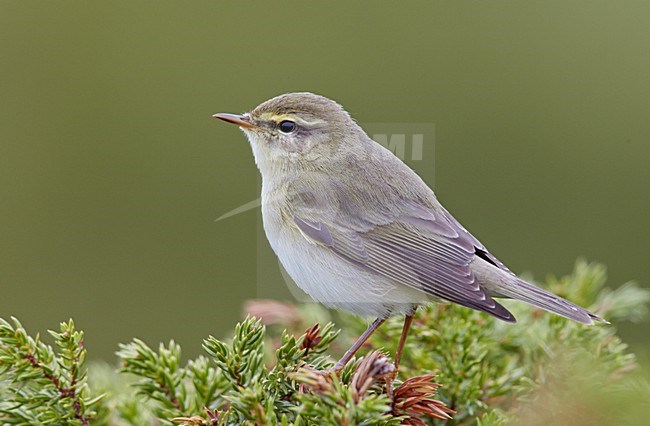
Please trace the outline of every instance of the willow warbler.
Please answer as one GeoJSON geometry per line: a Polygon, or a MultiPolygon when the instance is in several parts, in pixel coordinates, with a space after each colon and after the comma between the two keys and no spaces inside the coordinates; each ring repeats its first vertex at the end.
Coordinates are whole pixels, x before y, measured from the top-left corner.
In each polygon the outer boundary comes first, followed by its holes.
{"type": "Polygon", "coordinates": [[[507,322],[515,322],[515,317],[494,298],[516,299],[584,324],[605,321],[594,314],[562,298],[520,279],[495,257],[439,203],[433,192],[417,174],[390,151],[371,139],[339,104],[327,98],[310,93],[287,93],[262,103],[250,112],[239,115],[219,113],[214,117],[239,126],[247,136],[262,178],[262,208],[264,229],[269,242],[285,269],[300,288],[321,304],[377,318],[334,367],[337,372],[349,361],[356,351],[387,317],[398,313],[406,317],[395,360],[396,370],[413,314],[417,306],[433,301],[448,301],[487,313],[507,322]]]}

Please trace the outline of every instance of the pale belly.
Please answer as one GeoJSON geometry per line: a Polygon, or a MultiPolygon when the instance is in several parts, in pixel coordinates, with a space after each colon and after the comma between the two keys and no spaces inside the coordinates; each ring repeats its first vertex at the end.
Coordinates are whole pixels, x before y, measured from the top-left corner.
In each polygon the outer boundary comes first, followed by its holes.
{"type": "Polygon", "coordinates": [[[346,260],[327,248],[307,240],[298,229],[283,225],[275,213],[263,207],[264,228],[270,244],[285,269],[298,286],[316,301],[328,307],[342,309],[367,317],[386,317],[392,314],[411,312],[414,306],[429,301],[426,295],[359,266],[346,260]]]}

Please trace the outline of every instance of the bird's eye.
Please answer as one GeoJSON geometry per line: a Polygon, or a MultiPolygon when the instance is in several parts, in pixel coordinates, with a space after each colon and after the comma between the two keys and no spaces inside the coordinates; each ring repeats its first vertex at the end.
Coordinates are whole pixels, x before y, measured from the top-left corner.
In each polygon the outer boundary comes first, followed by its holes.
{"type": "Polygon", "coordinates": [[[297,124],[292,121],[288,120],[284,120],[279,123],[278,127],[281,132],[287,134],[292,132],[296,129],[296,125],[297,124]]]}

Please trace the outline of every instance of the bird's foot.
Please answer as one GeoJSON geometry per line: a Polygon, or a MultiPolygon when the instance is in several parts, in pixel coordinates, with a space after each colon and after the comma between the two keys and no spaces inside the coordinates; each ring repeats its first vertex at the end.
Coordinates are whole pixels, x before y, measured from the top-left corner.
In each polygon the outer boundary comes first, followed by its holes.
{"type": "Polygon", "coordinates": [[[344,366],[340,366],[337,364],[333,366],[322,370],[317,371],[324,376],[328,376],[329,377],[333,375],[340,376],[342,370],[343,370],[344,366]]]}
{"type": "Polygon", "coordinates": [[[389,398],[392,399],[393,397],[393,384],[398,374],[398,370],[396,366],[395,369],[389,373],[384,377],[384,379],[386,386],[386,392],[389,398]]]}
{"type": "Polygon", "coordinates": [[[306,369],[316,374],[325,378],[329,378],[333,375],[339,376],[341,372],[343,367],[339,367],[335,365],[331,367],[320,370],[316,368],[312,367],[308,365],[304,365],[302,368],[306,369]]]}

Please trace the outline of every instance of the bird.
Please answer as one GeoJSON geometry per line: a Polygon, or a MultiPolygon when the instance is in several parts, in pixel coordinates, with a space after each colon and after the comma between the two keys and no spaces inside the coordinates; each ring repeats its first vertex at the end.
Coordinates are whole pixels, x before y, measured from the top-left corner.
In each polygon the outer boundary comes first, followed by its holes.
{"type": "Polygon", "coordinates": [[[513,314],[495,299],[515,299],[583,324],[608,323],[596,314],[520,278],[500,261],[441,205],[431,188],[407,165],[389,150],[371,138],[340,104],[328,98],[308,92],[293,92],[277,96],[242,114],[219,113],[212,116],[237,126],[246,134],[262,179],[261,204],[264,230],[270,245],[285,269],[298,286],[316,301],[330,308],[342,309],[367,318],[376,318],[330,370],[339,373],[365,342],[389,316],[404,315],[404,323],[394,359],[394,370],[396,375],[413,316],[418,307],[433,302],[452,302],[490,315],[510,323],[517,322],[513,314]]]}

